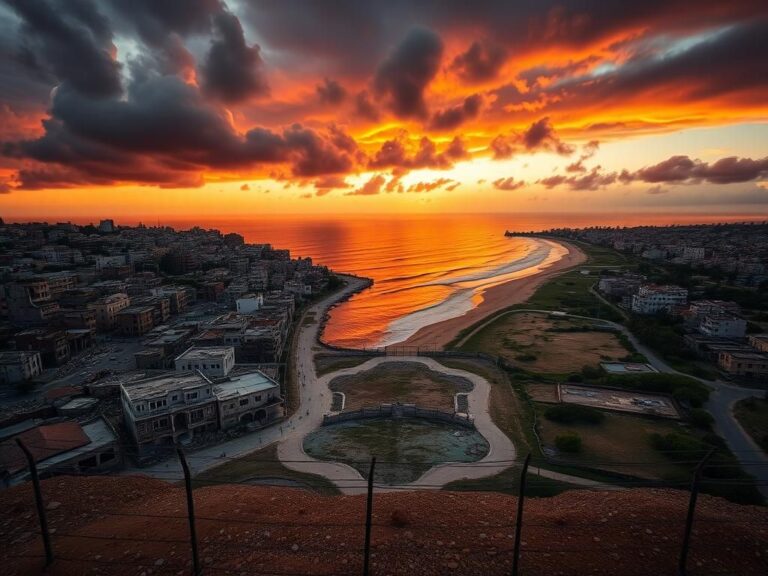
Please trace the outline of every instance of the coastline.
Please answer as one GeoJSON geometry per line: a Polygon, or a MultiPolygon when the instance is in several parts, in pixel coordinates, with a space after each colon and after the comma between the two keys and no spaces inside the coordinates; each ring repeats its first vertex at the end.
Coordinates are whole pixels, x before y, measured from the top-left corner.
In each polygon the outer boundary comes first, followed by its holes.
{"type": "Polygon", "coordinates": [[[441,349],[455,338],[460,332],[486,317],[502,309],[525,301],[547,280],[585,262],[587,258],[586,254],[574,244],[557,239],[556,243],[567,249],[567,254],[532,275],[514,279],[490,288],[483,293],[483,301],[477,306],[460,316],[425,326],[404,341],[391,346],[393,347],[409,346],[441,349]]]}

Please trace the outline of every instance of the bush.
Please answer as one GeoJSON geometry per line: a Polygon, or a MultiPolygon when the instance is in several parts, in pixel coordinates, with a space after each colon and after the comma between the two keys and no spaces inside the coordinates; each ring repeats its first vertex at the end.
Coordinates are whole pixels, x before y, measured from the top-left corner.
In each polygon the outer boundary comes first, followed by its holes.
{"type": "Polygon", "coordinates": [[[605,418],[605,414],[599,410],[586,406],[575,404],[559,404],[549,407],[545,412],[545,417],[552,421],[564,424],[583,424],[596,425],[602,422],[605,418]]]}
{"type": "Polygon", "coordinates": [[[562,435],[558,435],[555,439],[555,445],[561,452],[570,453],[577,453],[582,451],[582,439],[578,434],[571,432],[562,435]]]}
{"type": "Polygon", "coordinates": [[[585,379],[595,379],[600,378],[603,374],[601,369],[593,366],[585,365],[581,371],[582,374],[585,379]]]}
{"type": "Polygon", "coordinates": [[[649,439],[652,447],[671,460],[679,462],[693,462],[699,460],[705,456],[708,451],[709,446],[703,442],[693,437],[674,432],[664,435],[656,433],[650,435],[649,439]]]}
{"type": "Polygon", "coordinates": [[[567,381],[570,382],[578,383],[583,382],[584,379],[582,375],[577,373],[573,373],[568,376],[567,381]]]}
{"type": "Polygon", "coordinates": [[[691,422],[695,427],[710,431],[714,422],[714,419],[709,412],[700,408],[693,408],[689,413],[691,422]]]}

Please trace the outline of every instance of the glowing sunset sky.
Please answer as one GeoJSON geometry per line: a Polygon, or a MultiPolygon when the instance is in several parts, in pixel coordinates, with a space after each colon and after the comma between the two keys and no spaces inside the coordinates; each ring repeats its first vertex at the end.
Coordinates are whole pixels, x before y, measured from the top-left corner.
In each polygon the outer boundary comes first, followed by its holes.
{"type": "Polygon", "coordinates": [[[0,0],[0,217],[247,215],[251,213],[302,213],[650,211],[766,214],[768,207],[768,4],[763,0],[529,1],[185,0],[0,0]]]}

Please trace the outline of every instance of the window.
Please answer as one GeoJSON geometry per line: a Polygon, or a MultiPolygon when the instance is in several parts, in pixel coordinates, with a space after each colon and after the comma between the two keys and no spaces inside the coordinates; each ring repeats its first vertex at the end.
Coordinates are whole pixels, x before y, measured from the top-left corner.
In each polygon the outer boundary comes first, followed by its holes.
{"type": "Polygon", "coordinates": [[[178,399],[178,395],[174,394],[175,395],[172,395],[171,399],[173,400],[171,401],[176,401],[178,399]]]}
{"type": "Polygon", "coordinates": [[[257,402],[261,401],[262,397],[261,395],[258,395],[254,397],[254,401],[257,402]]]}
{"type": "Polygon", "coordinates": [[[193,422],[197,422],[203,420],[204,416],[204,413],[202,409],[198,409],[193,411],[190,413],[190,421],[193,422]]]}
{"type": "Polygon", "coordinates": [[[239,403],[241,405],[239,406],[244,406],[248,405],[249,401],[248,397],[243,399],[241,399],[239,403]]]}
{"type": "Polygon", "coordinates": [[[145,408],[143,404],[136,404],[135,407],[136,411],[139,412],[140,412],[144,411],[144,407],[145,408]]]}
{"type": "Polygon", "coordinates": [[[191,392],[193,393],[188,393],[186,396],[187,400],[193,400],[198,398],[198,392],[191,392]]]}

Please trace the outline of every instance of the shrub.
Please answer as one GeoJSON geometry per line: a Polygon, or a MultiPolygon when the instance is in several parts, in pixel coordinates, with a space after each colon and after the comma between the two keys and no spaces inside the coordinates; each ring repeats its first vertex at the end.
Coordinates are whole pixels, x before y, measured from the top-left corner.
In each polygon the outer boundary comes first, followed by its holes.
{"type": "Polygon", "coordinates": [[[564,424],[585,424],[596,425],[602,422],[605,418],[605,414],[599,410],[586,406],[575,404],[559,404],[549,407],[545,412],[545,417],[552,421],[564,424]]]}
{"type": "Polygon", "coordinates": [[[581,451],[582,447],[582,439],[577,433],[569,432],[562,435],[558,435],[555,439],[555,445],[561,452],[572,453],[577,453],[581,451]]]}
{"type": "Polygon", "coordinates": [[[602,377],[602,371],[598,368],[593,366],[585,365],[581,371],[582,374],[585,379],[596,379],[602,377]]]}
{"type": "Polygon", "coordinates": [[[682,462],[690,462],[698,460],[704,457],[708,450],[709,446],[703,442],[693,437],[675,432],[664,435],[654,433],[648,437],[653,448],[662,453],[671,460],[682,462]]]}
{"type": "Polygon", "coordinates": [[[707,430],[711,429],[714,422],[714,419],[709,412],[700,408],[695,408],[690,410],[690,421],[695,427],[707,430]]]}
{"type": "Polygon", "coordinates": [[[577,373],[573,373],[568,376],[567,381],[576,383],[583,382],[583,378],[584,379],[582,375],[577,373]]]}

